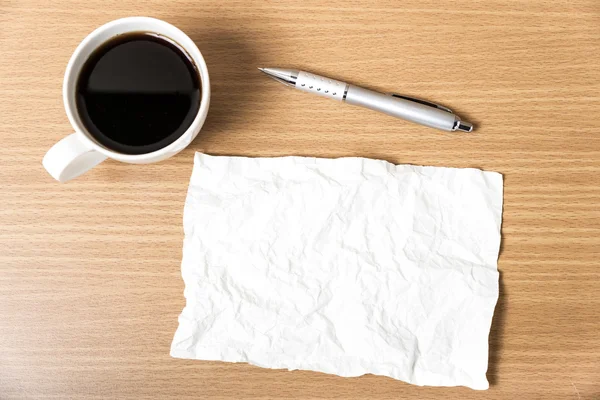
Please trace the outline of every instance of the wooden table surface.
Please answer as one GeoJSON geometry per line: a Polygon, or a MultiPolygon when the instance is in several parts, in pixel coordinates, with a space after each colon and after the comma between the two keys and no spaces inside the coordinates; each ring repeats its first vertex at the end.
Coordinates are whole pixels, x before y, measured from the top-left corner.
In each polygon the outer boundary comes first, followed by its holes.
{"type": "Polygon", "coordinates": [[[0,0],[0,399],[40,398],[281,399],[600,399],[600,2],[596,0],[548,1],[541,0],[381,1],[353,0],[255,1],[151,0],[0,0]],[[489,391],[478,392],[463,388],[423,388],[372,375],[349,379],[306,371],[269,370],[243,364],[177,360],[169,357],[169,348],[184,301],[180,270],[183,207],[195,150],[212,154],[256,156],[301,155],[330,157],[362,156],[409,164],[481,168],[502,173],[505,180],[500,296],[490,337],[489,391]],[[40,164],[45,151],[71,130],[62,106],[61,89],[64,68],[74,48],[92,29],[115,18],[143,14],[167,20],[189,33],[203,53],[211,74],[213,96],[208,119],[200,135],[188,149],[163,163],[141,166],[107,161],[79,179],[63,185],[53,181],[40,164]],[[381,90],[415,95],[450,106],[478,127],[473,134],[442,133],[361,109],[287,90],[260,74],[256,66],[294,66],[381,90]]]}

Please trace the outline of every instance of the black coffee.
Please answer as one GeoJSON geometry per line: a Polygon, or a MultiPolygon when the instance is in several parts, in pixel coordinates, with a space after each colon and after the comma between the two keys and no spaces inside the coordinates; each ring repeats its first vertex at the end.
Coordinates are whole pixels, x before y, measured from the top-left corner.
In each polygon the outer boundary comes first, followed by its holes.
{"type": "Polygon", "coordinates": [[[95,139],[107,148],[128,154],[141,154],[158,150],[170,144],[180,137],[189,127],[197,114],[200,104],[200,81],[198,73],[191,59],[179,45],[165,38],[141,32],[120,35],[104,44],[95,51],[85,63],[78,80],[76,101],[78,112],[84,125],[95,139]]]}

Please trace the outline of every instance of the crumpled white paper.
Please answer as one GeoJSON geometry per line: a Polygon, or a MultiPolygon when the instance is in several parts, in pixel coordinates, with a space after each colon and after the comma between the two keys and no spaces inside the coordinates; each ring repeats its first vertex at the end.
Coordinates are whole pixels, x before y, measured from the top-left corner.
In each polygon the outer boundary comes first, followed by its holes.
{"type": "Polygon", "coordinates": [[[312,370],[349,377],[368,373],[387,376],[418,385],[449,386],[463,385],[476,389],[488,389],[486,375],[488,356],[488,336],[498,293],[497,259],[499,250],[502,202],[502,175],[481,170],[395,165],[384,161],[360,158],[325,159],[298,157],[267,158],[215,157],[197,153],[184,211],[185,235],[182,266],[186,301],[171,348],[172,357],[250,363],[261,367],[312,370]]]}

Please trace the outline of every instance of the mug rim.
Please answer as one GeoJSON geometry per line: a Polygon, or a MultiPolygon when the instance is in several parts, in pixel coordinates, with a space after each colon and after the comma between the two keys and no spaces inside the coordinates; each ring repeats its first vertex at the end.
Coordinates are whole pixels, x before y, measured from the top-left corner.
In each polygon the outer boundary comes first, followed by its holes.
{"type": "MultiPolygon", "coordinates": [[[[184,32],[175,26],[165,21],[150,17],[135,16],[117,19],[106,23],[97,28],[86,36],[79,44],[71,56],[67,65],[63,81],[63,101],[66,113],[71,125],[80,138],[93,149],[111,158],[124,162],[139,163],[160,161],[173,155],[187,147],[200,131],[207,116],[210,100],[210,83],[207,66],[201,52],[191,38],[184,32]],[[69,85],[69,79],[76,73],[75,84],[81,69],[87,58],[76,66],[80,53],[86,49],[92,40],[118,25],[138,22],[149,23],[162,26],[174,31],[179,35],[189,40],[189,44],[183,44],[178,40],[163,32],[152,29],[128,29],[118,34],[142,31],[158,34],[176,42],[190,57],[198,72],[201,83],[201,89],[200,106],[192,122],[185,132],[178,137],[175,141],[166,146],[148,153],[136,154],[128,154],[119,152],[101,145],[91,138],[91,133],[77,120],[78,110],[71,108],[70,97],[75,90],[74,85],[69,85]]],[[[90,53],[109,40],[115,36],[111,36],[92,48],[90,53]]]]}

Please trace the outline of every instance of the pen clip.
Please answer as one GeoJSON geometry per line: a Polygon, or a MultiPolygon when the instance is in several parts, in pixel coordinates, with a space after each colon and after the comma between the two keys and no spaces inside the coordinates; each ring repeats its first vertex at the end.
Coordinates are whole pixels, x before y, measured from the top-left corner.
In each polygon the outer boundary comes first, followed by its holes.
{"type": "Polygon", "coordinates": [[[409,97],[410,96],[401,95],[393,93],[388,93],[389,95],[406,100],[411,101],[428,106],[439,109],[446,112],[453,114],[454,114],[453,111],[446,107],[420,99],[409,97]]]}

